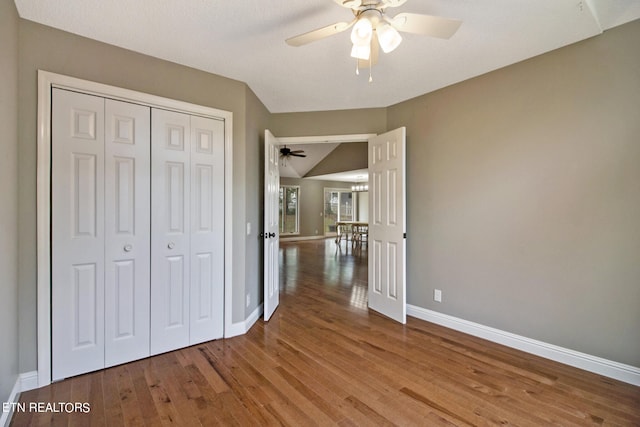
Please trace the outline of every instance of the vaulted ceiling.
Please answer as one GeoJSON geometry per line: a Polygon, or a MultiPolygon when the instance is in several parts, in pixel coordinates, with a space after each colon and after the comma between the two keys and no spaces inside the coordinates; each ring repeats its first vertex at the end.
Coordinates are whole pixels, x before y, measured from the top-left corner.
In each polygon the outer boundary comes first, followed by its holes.
{"type": "Polygon", "coordinates": [[[325,144],[290,144],[286,146],[292,150],[303,150],[306,157],[298,157],[280,158],[280,177],[298,178],[302,178],[315,166],[330,153],[340,145],[337,143],[329,143],[325,144]]]}
{"type": "Polygon", "coordinates": [[[355,76],[355,62],[350,56],[349,31],[300,47],[287,46],[285,39],[332,23],[352,20],[352,13],[331,0],[180,0],[67,0],[63,1],[15,0],[19,13],[23,18],[141,53],[246,82],[271,112],[314,111],[388,106],[596,35],[610,28],[640,18],[640,0],[409,0],[405,5],[389,11],[391,16],[401,12],[412,12],[460,19],[464,23],[449,41],[406,33],[400,47],[388,54],[381,54],[378,64],[372,68],[373,81],[368,83],[368,72],[355,76]]]}

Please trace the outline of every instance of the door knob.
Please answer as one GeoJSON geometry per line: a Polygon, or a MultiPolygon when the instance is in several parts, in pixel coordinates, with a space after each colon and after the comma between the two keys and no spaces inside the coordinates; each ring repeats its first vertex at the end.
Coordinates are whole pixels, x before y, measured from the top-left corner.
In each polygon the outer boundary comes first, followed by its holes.
{"type": "Polygon", "coordinates": [[[276,235],[276,233],[269,233],[269,237],[272,238],[274,238],[276,235]]]}
{"type": "Polygon", "coordinates": [[[132,249],[132,245],[130,244],[126,244],[123,249],[126,252],[130,252],[132,249]]]}
{"type": "Polygon", "coordinates": [[[176,245],[172,242],[171,242],[167,245],[168,249],[173,249],[175,246],[176,245]]]}

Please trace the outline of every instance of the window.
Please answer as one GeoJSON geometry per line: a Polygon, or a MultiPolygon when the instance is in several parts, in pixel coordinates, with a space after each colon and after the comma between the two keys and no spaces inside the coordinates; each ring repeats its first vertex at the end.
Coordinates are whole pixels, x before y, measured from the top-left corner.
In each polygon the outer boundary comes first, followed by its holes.
{"type": "Polygon", "coordinates": [[[280,234],[299,234],[299,196],[300,190],[299,186],[290,186],[285,185],[280,186],[279,199],[279,230],[280,234]]]}
{"type": "Polygon", "coordinates": [[[353,194],[351,190],[347,189],[330,189],[326,188],[324,192],[324,231],[325,235],[336,233],[336,221],[354,221],[354,213],[353,194]]]}

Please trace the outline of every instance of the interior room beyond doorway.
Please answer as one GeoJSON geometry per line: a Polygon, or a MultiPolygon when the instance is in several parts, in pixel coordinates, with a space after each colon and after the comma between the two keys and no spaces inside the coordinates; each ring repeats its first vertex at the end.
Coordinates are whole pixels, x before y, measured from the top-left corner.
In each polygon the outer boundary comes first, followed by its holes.
{"type": "Polygon", "coordinates": [[[367,135],[346,136],[338,137],[319,137],[317,142],[300,141],[293,138],[281,138],[279,167],[280,175],[279,227],[281,241],[318,239],[336,236],[338,230],[337,221],[368,221],[368,182],[367,135]]]}

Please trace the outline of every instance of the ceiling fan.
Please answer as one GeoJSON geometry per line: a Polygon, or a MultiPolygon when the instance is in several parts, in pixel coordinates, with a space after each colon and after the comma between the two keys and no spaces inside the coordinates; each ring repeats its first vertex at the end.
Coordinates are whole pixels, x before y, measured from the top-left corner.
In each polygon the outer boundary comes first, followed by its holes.
{"type": "MultiPolygon", "coordinates": [[[[351,9],[356,18],[349,22],[340,22],[289,38],[285,42],[292,46],[298,47],[342,32],[352,27],[351,40],[353,44],[350,55],[358,60],[356,74],[358,74],[360,66],[371,66],[377,62],[378,52],[378,44],[386,54],[392,51],[402,42],[402,37],[399,32],[403,32],[424,35],[446,39],[450,38],[459,28],[463,21],[427,15],[412,13],[400,13],[393,17],[387,16],[386,9],[403,5],[408,0],[333,0],[340,6],[351,9]]],[[[370,73],[369,81],[373,80],[370,73]]]]}
{"type": "Polygon", "coordinates": [[[304,155],[304,150],[292,150],[288,148],[284,145],[280,150],[280,157],[283,158],[287,158],[291,156],[298,157],[306,157],[305,153],[304,155]]]}

